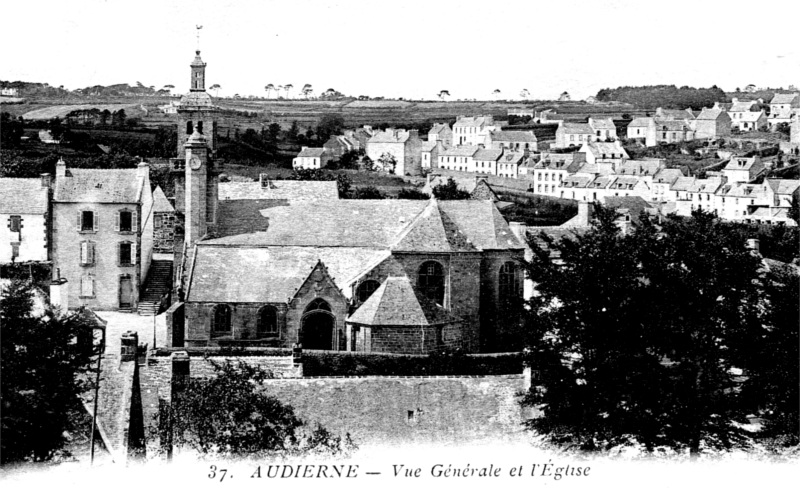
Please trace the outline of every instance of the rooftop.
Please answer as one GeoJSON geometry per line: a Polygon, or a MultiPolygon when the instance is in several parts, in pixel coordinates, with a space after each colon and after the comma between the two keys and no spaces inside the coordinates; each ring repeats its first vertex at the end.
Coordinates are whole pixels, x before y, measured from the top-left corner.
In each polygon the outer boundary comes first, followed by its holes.
{"type": "MultiPolygon", "coordinates": [[[[48,209],[48,188],[42,186],[42,182],[40,178],[0,178],[0,213],[7,214],[31,214],[42,215],[47,213],[48,209]]],[[[1,225],[6,228],[6,223],[1,225]]]]}

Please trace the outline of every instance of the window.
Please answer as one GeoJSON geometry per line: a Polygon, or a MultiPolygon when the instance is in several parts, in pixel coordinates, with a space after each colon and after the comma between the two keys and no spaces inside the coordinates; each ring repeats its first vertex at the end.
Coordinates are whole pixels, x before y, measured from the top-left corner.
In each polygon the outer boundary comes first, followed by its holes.
{"type": "Polygon", "coordinates": [[[212,324],[212,336],[218,336],[231,335],[231,307],[225,304],[215,305],[213,309],[212,324]]]}
{"type": "Polygon", "coordinates": [[[120,232],[130,232],[134,231],[134,212],[127,210],[121,210],[117,216],[117,230],[120,232]]]}
{"type": "Polygon", "coordinates": [[[188,121],[186,124],[186,134],[188,135],[192,135],[193,133],[193,125],[191,121],[188,121]]]}
{"type": "Polygon", "coordinates": [[[93,265],[95,262],[95,243],[88,241],[84,241],[80,243],[80,265],[93,265]]]}
{"type": "Polygon", "coordinates": [[[97,230],[97,218],[96,214],[92,211],[85,210],[78,212],[78,230],[82,232],[93,232],[97,230]]]}
{"type": "Polygon", "coordinates": [[[19,257],[20,255],[19,249],[20,243],[16,242],[12,242],[11,244],[12,252],[12,262],[16,260],[15,259],[19,257]]]}
{"type": "Polygon", "coordinates": [[[276,336],[278,333],[277,318],[277,312],[275,308],[271,306],[264,306],[258,311],[257,330],[257,337],[262,338],[268,336],[276,336]]]}
{"type": "Polygon", "coordinates": [[[377,290],[380,285],[377,281],[373,280],[366,280],[358,285],[356,292],[356,296],[359,303],[363,303],[377,290]]]}
{"type": "Polygon", "coordinates": [[[519,277],[516,264],[510,261],[503,264],[500,269],[499,276],[499,297],[501,301],[508,301],[513,300],[519,297],[519,277]]]}
{"type": "Polygon", "coordinates": [[[94,297],[94,276],[91,274],[86,274],[81,277],[80,282],[80,297],[94,297]]]}
{"type": "Polygon", "coordinates": [[[22,221],[21,216],[17,215],[12,215],[9,219],[9,224],[8,226],[12,233],[13,232],[20,232],[21,228],[22,221]]]}
{"type": "Polygon", "coordinates": [[[197,129],[198,133],[202,134],[203,132],[203,122],[201,121],[200,120],[197,124],[197,129]]]}
{"type": "Polygon", "coordinates": [[[330,305],[323,299],[317,298],[307,305],[305,312],[313,311],[314,310],[331,311],[330,305]]]}
{"type": "Polygon", "coordinates": [[[154,214],[154,228],[158,229],[162,227],[163,223],[162,224],[163,218],[161,214],[154,214]]]}
{"type": "Polygon", "coordinates": [[[442,266],[438,262],[432,261],[427,261],[420,266],[418,277],[418,287],[422,294],[429,299],[443,306],[445,285],[444,275],[442,266]]]}
{"type": "Polygon", "coordinates": [[[119,261],[119,265],[123,266],[132,265],[133,263],[133,250],[131,242],[123,242],[119,244],[118,249],[119,253],[118,257],[119,261]]]}

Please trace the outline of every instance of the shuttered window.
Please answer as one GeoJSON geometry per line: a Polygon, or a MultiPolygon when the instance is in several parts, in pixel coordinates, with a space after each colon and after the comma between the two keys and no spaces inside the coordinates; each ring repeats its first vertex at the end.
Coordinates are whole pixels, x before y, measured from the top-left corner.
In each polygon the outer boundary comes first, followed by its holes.
{"type": "Polygon", "coordinates": [[[84,241],[80,243],[80,261],[81,265],[91,265],[95,264],[95,243],[88,241],[84,241]]]}
{"type": "Polygon", "coordinates": [[[80,284],[80,297],[94,297],[94,276],[91,274],[86,274],[81,277],[80,284]]]}
{"type": "Polygon", "coordinates": [[[136,212],[129,210],[122,210],[118,212],[116,222],[116,230],[119,232],[136,232],[136,212]]]}
{"type": "Polygon", "coordinates": [[[88,210],[78,211],[77,220],[77,230],[83,232],[96,232],[98,229],[98,217],[96,213],[92,211],[88,210]]]}

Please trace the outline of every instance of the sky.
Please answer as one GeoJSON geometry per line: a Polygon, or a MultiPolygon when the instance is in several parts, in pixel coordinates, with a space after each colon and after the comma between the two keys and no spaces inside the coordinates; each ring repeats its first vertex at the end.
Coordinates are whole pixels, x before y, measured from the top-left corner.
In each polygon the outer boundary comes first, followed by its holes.
{"type": "Polygon", "coordinates": [[[298,97],[303,84],[312,84],[316,95],[331,87],[347,95],[434,100],[441,89],[449,90],[452,99],[492,99],[497,88],[502,98],[519,98],[521,89],[528,89],[532,99],[553,99],[566,90],[575,99],[583,99],[603,88],[630,85],[668,84],[709,87],[715,84],[728,92],[751,83],[759,87],[800,86],[800,46],[796,32],[800,11],[800,2],[769,0],[753,2],[690,0],[598,0],[456,1],[300,0],[264,1],[41,0],[5,2],[0,12],[3,22],[0,31],[0,80],[43,82],[72,89],[96,85],[142,82],[146,86],[174,85],[179,93],[189,90],[189,66],[196,48],[196,26],[200,24],[200,48],[207,67],[206,84],[220,84],[219,96],[265,95],[264,86],[293,84],[292,97],[298,97]]]}

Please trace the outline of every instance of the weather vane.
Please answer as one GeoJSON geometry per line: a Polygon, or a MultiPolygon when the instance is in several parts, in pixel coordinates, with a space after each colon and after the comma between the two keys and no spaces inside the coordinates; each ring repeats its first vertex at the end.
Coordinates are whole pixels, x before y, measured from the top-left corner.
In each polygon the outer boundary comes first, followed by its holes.
{"type": "Polygon", "coordinates": [[[196,25],[197,46],[197,51],[201,50],[200,49],[200,30],[201,30],[203,26],[201,25],[196,25]]]}

